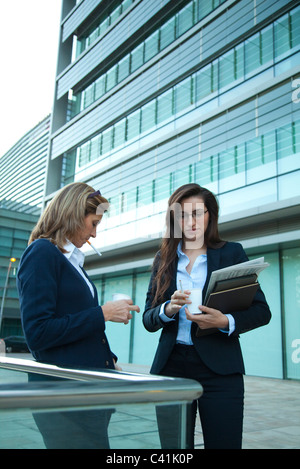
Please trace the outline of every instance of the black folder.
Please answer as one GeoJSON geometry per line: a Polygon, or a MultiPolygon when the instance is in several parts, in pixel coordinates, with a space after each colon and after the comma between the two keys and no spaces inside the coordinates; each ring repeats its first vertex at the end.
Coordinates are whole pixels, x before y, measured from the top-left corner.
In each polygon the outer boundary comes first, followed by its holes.
{"type": "Polygon", "coordinates": [[[256,281],[255,283],[219,291],[212,292],[209,296],[206,306],[216,309],[220,310],[224,314],[237,311],[241,311],[249,308],[252,302],[259,285],[256,281]]]}
{"type": "MultiPolygon", "coordinates": [[[[227,286],[232,286],[231,288],[226,288],[220,289],[220,286],[223,282],[219,282],[214,290],[211,294],[210,294],[205,306],[220,310],[224,314],[248,309],[251,305],[257,290],[259,286],[259,282],[254,282],[252,277],[252,283],[247,283],[251,280],[249,277],[242,279],[243,278],[229,279],[224,282],[223,287],[225,286],[225,282],[227,282],[227,286]],[[233,286],[238,284],[240,286],[233,286]]],[[[210,334],[219,331],[215,328],[207,329],[201,329],[198,327],[196,334],[197,337],[210,334]]]]}

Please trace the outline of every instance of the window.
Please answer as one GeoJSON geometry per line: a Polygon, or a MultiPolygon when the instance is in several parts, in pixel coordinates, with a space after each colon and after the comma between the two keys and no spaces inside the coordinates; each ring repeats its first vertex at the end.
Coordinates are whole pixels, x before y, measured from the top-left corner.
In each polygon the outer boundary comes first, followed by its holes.
{"type": "Polygon", "coordinates": [[[219,154],[219,184],[220,192],[224,192],[245,185],[245,159],[244,144],[240,145],[237,145],[229,149],[224,151],[219,154]]]}
{"type": "Polygon", "coordinates": [[[235,50],[233,49],[228,52],[222,56],[219,60],[219,87],[221,88],[231,83],[235,80],[235,50]]]}
{"type": "Polygon", "coordinates": [[[117,69],[118,65],[117,64],[110,69],[109,69],[106,75],[107,76],[106,91],[108,91],[114,87],[117,83],[117,69]]]}
{"type": "Polygon", "coordinates": [[[261,65],[261,48],[260,35],[261,34],[257,33],[248,40],[245,41],[245,70],[246,74],[250,73],[261,65]]]}
{"type": "MultiPolygon", "coordinates": [[[[190,182],[190,166],[192,165],[186,166],[186,165],[176,170],[173,175],[173,179],[174,189],[176,189],[182,185],[187,184],[190,182]]],[[[182,163],[180,163],[180,166],[182,166],[182,163]]]]}
{"type": "Polygon", "coordinates": [[[174,41],[175,41],[176,36],[175,35],[175,17],[173,17],[166,23],[160,28],[160,49],[162,50],[174,41]]]}
{"type": "Polygon", "coordinates": [[[123,194],[123,207],[122,205],[123,212],[125,212],[136,209],[137,197],[137,188],[136,188],[128,190],[124,193],[123,194]]]}
{"type": "Polygon", "coordinates": [[[84,109],[94,102],[94,83],[93,83],[85,89],[83,93],[83,107],[84,109]]]}
{"type": "Polygon", "coordinates": [[[140,110],[138,110],[130,114],[127,118],[127,140],[129,140],[139,135],[140,131],[140,110]]]}
{"type": "Polygon", "coordinates": [[[204,0],[206,1],[201,0],[197,0],[197,17],[198,21],[199,21],[210,13],[214,8],[213,4],[214,0],[204,0]]]}
{"type": "Polygon", "coordinates": [[[291,41],[289,23],[289,15],[287,14],[274,23],[274,28],[275,58],[287,52],[291,47],[291,41]]]}
{"type": "Polygon", "coordinates": [[[126,131],[126,119],[124,119],[114,125],[114,148],[125,143],[126,131]]]}
{"type": "Polygon", "coordinates": [[[87,43],[86,47],[87,47],[93,43],[97,38],[99,35],[99,29],[97,26],[89,35],[87,38],[87,43]]]}
{"type": "Polygon", "coordinates": [[[296,153],[300,153],[300,120],[297,121],[292,123],[292,130],[293,148],[293,152],[296,153]]]}
{"type": "Polygon", "coordinates": [[[90,155],[90,161],[96,160],[99,158],[100,154],[100,136],[96,136],[91,140],[90,155]]]}
{"type": "Polygon", "coordinates": [[[193,26],[194,22],[194,2],[190,2],[187,6],[182,9],[177,15],[177,37],[181,36],[181,35],[193,26]]]}
{"type": "Polygon", "coordinates": [[[149,60],[159,52],[159,31],[155,31],[150,37],[145,40],[145,62],[149,60]]]}
{"type": "Polygon", "coordinates": [[[196,100],[198,101],[202,99],[217,90],[218,76],[217,69],[218,71],[218,62],[216,61],[202,69],[198,72],[197,72],[195,77],[196,81],[196,100]]]}
{"type": "Polygon", "coordinates": [[[119,63],[118,78],[118,82],[120,82],[126,78],[129,75],[130,71],[130,55],[126,55],[119,63]]]}
{"type": "Polygon", "coordinates": [[[122,11],[122,5],[119,5],[118,7],[114,9],[114,11],[110,14],[111,24],[113,24],[118,18],[121,15],[122,11]]]}
{"type": "Polygon", "coordinates": [[[101,23],[99,27],[99,35],[102,35],[106,30],[109,27],[110,23],[110,18],[108,17],[104,19],[101,23]]]}
{"type": "Polygon", "coordinates": [[[113,126],[102,133],[102,152],[100,153],[104,154],[111,151],[112,147],[113,126]]]}
{"type": "Polygon", "coordinates": [[[154,181],[155,185],[155,201],[163,200],[164,199],[169,198],[171,191],[171,175],[169,174],[165,174],[167,175],[158,178],[154,181]]]}
{"type": "Polygon", "coordinates": [[[79,167],[82,167],[88,164],[90,160],[90,142],[88,142],[80,146],[79,151],[79,156],[78,161],[79,167]]]}
{"type": "Polygon", "coordinates": [[[175,88],[175,97],[176,113],[177,113],[185,109],[192,104],[193,100],[192,98],[193,94],[192,89],[192,78],[190,77],[178,84],[175,88]]]}
{"type": "Polygon", "coordinates": [[[95,82],[95,100],[99,99],[100,97],[104,95],[105,91],[106,79],[106,75],[101,75],[95,82]]]}
{"type": "Polygon", "coordinates": [[[208,65],[196,73],[196,100],[198,101],[211,93],[211,64],[208,65]]]}
{"type": "Polygon", "coordinates": [[[167,119],[173,116],[173,89],[170,89],[157,98],[157,122],[158,124],[167,119]]]}
{"type": "Polygon", "coordinates": [[[138,188],[138,205],[139,207],[153,203],[153,181],[151,181],[146,183],[139,187],[138,188]]]}
{"type": "Polygon", "coordinates": [[[141,132],[143,132],[152,128],[156,125],[156,100],[152,100],[152,101],[141,108],[141,132]]]}
{"type": "Polygon", "coordinates": [[[108,216],[111,217],[118,215],[120,212],[120,195],[118,194],[114,196],[113,196],[108,199],[110,205],[109,208],[108,212],[108,216]]]}
{"type": "Polygon", "coordinates": [[[131,73],[132,73],[136,70],[143,65],[144,61],[144,43],[142,43],[131,52],[131,73]]]}
{"type": "Polygon", "coordinates": [[[262,142],[261,137],[258,137],[254,139],[246,142],[247,167],[247,171],[248,170],[259,167],[263,164],[262,151],[262,142]]]}
{"type": "Polygon", "coordinates": [[[282,252],[283,286],[284,290],[284,306],[286,313],[284,319],[285,319],[286,347],[285,353],[287,364],[287,378],[292,379],[300,379],[299,354],[299,283],[300,261],[300,249],[298,247],[291,249],[284,249],[282,252]]]}
{"type": "Polygon", "coordinates": [[[218,157],[214,155],[204,159],[196,163],[195,164],[195,178],[196,182],[203,186],[207,185],[213,182],[218,180],[218,157]]]}
{"type": "Polygon", "coordinates": [[[300,6],[290,12],[291,30],[291,42],[292,42],[291,46],[294,47],[300,44],[300,6]]]}
{"type": "Polygon", "coordinates": [[[268,62],[273,60],[273,26],[271,25],[261,31],[261,62],[262,64],[266,64],[268,62]]]}

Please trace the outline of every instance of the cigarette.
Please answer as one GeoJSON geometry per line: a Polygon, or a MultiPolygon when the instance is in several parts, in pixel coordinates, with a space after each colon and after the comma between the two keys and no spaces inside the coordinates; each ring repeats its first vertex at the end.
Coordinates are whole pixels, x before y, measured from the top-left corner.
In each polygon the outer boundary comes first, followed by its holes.
{"type": "Polygon", "coordinates": [[[101,257],[102,255],[93,245],[88,239],[87,242],[97,254],[101,257]]]}
{"type": "Polygon", "coordinates": [[[179,281],[181,292],[183,292],[182,282],[180,279],[179,281]]]}

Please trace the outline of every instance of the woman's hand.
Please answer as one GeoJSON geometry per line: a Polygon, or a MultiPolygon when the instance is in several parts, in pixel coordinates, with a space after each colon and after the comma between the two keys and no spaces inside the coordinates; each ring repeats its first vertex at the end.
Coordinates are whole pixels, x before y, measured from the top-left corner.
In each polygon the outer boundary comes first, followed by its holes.
{"type": "Polygon", "coordinates": [[[121,323],[128,324],[130,319],[133,317],[130,311],[140,312],[140,308],[136,305],[133,304],[132,300],[123,299],[125,300],[110,301],[105,304],[102,308],[103,313],[105,321],[109,321],[121,323]]]}
{"type": "Polygon", "coordinates": [[[120,371],[122,371],[122,368],[118,365],[117,364],[115,360],[116,359],[113,359],[113,363],[114,363],[115,370],[120,371]]]}
{"type": "Polygon", "coordinates": [[[229,322],[228,317],[220,311],[215,309],[200,305],[198,309],[202,311],[202,314],[191,314],[188,310],[188,308],[185,308],[186,315],[187,319],[194,322],[198,324],[198,326],[202,329],[217,328],[225,330],[228,330],[229,322]]]}
{"type": "Polygon", "coordinates": [[[183,306],[186,304],[192,303],[188,300],[188,298],[191,292],[188,290],[183,291],[183,292],[179,290],[176,290],[171,297],[170,303],[168,303],[165,307],[165,314],[169,317],[171,317],[178,312],[181,308],[183,306]]]}

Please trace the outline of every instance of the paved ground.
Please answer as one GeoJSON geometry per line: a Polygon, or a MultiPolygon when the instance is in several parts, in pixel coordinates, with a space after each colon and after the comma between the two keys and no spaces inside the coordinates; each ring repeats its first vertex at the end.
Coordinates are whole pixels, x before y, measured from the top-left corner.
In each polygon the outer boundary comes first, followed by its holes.
{"type": "MultiPolygon", "coordinates": [[[[245,401],[244,422],[243,449],[300,449],[300,381],[273,379],[245,376],[245,401]]],[[[198,420],[196,431],[196,448],[203,449],[203,442],[201,426],[198,420]]],[[[148,372],[148,367],[139,367],[131,365],[123,365],[124,371],[135,370],[138,372],[148,372]]]]}
{"type": "MultiPolygon", "coordinates": [[[[300,381],[283,380],[245,376],[245,409],[243,449],[300,449],[300,381]]],[[[110,440],[112,449],[132,448],[136,449],[145,447],[152,448],[160,448],[156,429],[155,406],[149,405],[140,410],[139,406],[130,409],[124,405],[119,408],[112,418],[110,426],[110,440]]],[[[35,448],[44,448],[43,443],[34,423],[31,413],[27,411],[18,411],[18,413],[12,412],[0,412],[0,449],[35,448]]],[[[0,383],[27,380],[24,374],[21,379],[19,373],[0,370],[0,383]]],[[[123,370],[141,373],[147,373],[150,368],[133,365],[123,365],[123,370]]],[[[203,442],[200,422],[196,429],[196,448],[203,449],[203,442]]]]}

